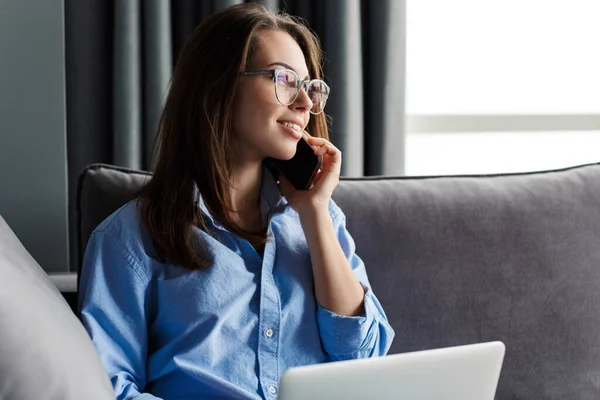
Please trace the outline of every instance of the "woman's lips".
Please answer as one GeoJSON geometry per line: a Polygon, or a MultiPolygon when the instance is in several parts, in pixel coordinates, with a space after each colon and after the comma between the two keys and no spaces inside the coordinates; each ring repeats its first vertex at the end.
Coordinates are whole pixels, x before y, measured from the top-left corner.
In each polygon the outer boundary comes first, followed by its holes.
{"type": "Polygon", "coordinates": [[[302,131],[299,131],[295,129],[285,125],[282,123],[278,122],[279,125],[289,134],[293,137],[298,140],[302,139],[302,131]]]}

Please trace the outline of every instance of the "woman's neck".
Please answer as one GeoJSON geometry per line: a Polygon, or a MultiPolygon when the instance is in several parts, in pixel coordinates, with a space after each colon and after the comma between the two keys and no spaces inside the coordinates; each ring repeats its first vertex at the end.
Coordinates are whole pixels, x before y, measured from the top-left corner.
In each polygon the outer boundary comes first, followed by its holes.
{"type": "Polygon", "coordinates": [[[262,175],[262,164],[250,164],[238,165],[234,170],[232,178],[231,199],[234,212],[234,220],[238,221],[242,227],[246,226],[253,227],[260,223],[259,204],[262,175]]]}

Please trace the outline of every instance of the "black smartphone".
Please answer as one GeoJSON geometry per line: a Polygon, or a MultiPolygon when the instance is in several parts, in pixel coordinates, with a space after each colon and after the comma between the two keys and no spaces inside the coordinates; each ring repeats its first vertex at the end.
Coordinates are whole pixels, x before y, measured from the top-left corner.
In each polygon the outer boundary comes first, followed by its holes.
{"type": "Polygon", "coordinates": [[[311,188],[316,174],[321,166],[322,160],[322,156],[317,156],[306,140],[306,134],[304,134],[302,139],[298,140],[296,154],[289,160],[280,160],[272,158],[265,159],[265,164],[271,171],[276,178],[279,173],[283,174],[296,190],[307,190],[311,188]]]}

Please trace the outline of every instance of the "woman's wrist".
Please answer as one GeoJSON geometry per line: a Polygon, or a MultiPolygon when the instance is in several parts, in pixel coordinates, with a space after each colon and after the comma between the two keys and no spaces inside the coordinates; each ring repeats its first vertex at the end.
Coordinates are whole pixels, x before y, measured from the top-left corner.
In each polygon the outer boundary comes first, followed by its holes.
{"type": "Polygon", "coordinates": [[[304,226],[304,224],[310,221],[317,221],[325,217],[329,217],[329,206],[328,202],[323,202],[315,200],[314,201],[308,202],[299,207],[297,211],[300,217],[301,222],[304,226]]]}

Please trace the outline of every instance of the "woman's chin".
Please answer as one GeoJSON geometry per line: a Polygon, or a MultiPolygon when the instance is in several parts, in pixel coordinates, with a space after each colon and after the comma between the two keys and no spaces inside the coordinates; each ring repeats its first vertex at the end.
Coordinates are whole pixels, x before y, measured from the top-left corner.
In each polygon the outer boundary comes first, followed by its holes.
{"type": "Polygon", "coordinates": [[[294,148],[277,149],[279,150],[273,152],[271,156],[273,158],[281,160],[290,160],[295,155],[296,151],[296,147],[292,147],[294,148]]]}

